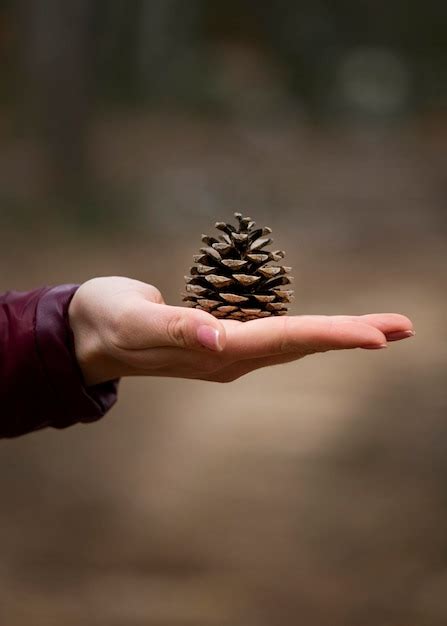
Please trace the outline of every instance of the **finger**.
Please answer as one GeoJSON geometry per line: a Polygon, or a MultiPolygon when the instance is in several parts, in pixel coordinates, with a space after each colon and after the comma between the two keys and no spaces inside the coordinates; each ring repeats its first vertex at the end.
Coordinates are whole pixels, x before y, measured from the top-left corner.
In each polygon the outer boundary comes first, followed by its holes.
{"type": "Polygon", "coordinates": [[[225,329],[218,319],[203,311],[161,304],[138,299],[127,303],[125,312],[121,318],[120,343],[122,348],[130,350],[142,350],[159,347],[167,347],[197,349],[207,349],[218,352],[222,351],[225,345],[226,337],[225,329]]]}
{"type": "MultiPolygon", "coordinates": [[[[227,382],[235,380],[251,372],[262,368],[284,364],[299,360],[310,354],[309,352],[300,351],[300,352],[281,354],[272,356],[243,359],[226,366],[222,368],[213,376],[213,380],[220,382],[227,382]]],[[[365,349],[375,349],[375,346],[366,346],[365,349]]]]}
{"type": "Polygon", "coordinates": [[[376,348],[386,345],[386,338],[383,332],[371,325],[358,320],[340,319],[336,317],[320,316],[285,316],[256,320],[235,326],[226,326],[227,336],[226,353],[239,358],[249,358],[296,352],[305,354],[315,352],[320,352],[334,349],[345,349],[361,347],[376,348]]]}
{"type": "Polygon", "coordinates": [[[389,313],[383,313],[381,314],[368,314],[355,317],[351,315],[350,319],[353,321],[357,320],[371,325],[383,332],[387,336],[402,333],[402,339],[406,336],[411,336],[414,334],[413,325],[410,319],[404,315],[389,313]]]}
{"type": "Polygon", "coordinates": [[[412,332],[414,335],[413,325],[410,319],[404,315],[391,313],[380,313],[378,314],[369,314],[353,316],[354,315],[337,315],[331,316],[334,321],[354,321],[366,323],[380,330],[386,335],[395,333],[397,334],[401,333],[410,336],[412,332]]]}
{"type": "MultiPolygon", "coordinates": [[[[212,379],[222,382],[229,382],[258,369],[284,364],[301,359],[310,353],[302,349],[301,351],[254,358],[244,359],[232,363],[220,369],[218,373],[212,379]]],[[[386,347],[386,345],[380,346],[374,345],[360,346],[365,349],[375,349],[378,347],[386,347]]]]}
{"type": "Polygon", "coordinates": [[[352,321],[362,321],[371,325],[380,330],[385,334],[387,341],[391,342],[406,339],[414,336],[415,334],[411,320],[407,317],[400,314],[385,313],[387,314],[370,314],[359,316],[337,316],[338,319],[348,319],[352,321]]]}
{"type": "Polygon", "coordinates": [[[408,330],[404,331],[399,331],[388,333],[386,333],[387,341],[390,342],[397,341],[415,336],[415,331],[413,330],[408,330]]]}

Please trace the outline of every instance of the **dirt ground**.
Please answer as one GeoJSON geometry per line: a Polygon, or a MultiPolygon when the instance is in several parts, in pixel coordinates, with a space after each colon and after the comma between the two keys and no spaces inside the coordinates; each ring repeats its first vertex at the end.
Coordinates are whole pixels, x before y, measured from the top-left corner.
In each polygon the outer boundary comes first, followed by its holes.
{"type": "MultiPolygon", "coordinates": [[[[134,235],[114,233],[81,237],[43,222],[34,233],[23,227],[1,231],[0,289],[83,281],[95,275],[126,274],[156,284],[171,304],[179,304],[183,277],[200,242],[200,232],[212,232],[214,220],[230,219],[234,210],[246,211],[260,224],[271,225],[276,244],[287,251],[287,262],[294,267],[296,297],[291,313],[331,313],[402,312],[412,317],[418,336],[382,351],[333,353],[259,371],[228,385],[169,379],[123,380],[118,405],[101,422],[60,432],[48,430],[0,444],[0,622],[9,626],[214,626],[283,626],[294,622],[314,626],[445,626],[447,620],[447,346],[445,329],[447,202],[445,147],[447,124],[425,122],[386,131],[318,130],[290,123],[264,127],[169,117],[144,118],[120,116],[100,122],[92,138],[92,161],[102,182],[133,189],[132,219],[138,222],[134,235]]],[[[0,182],[9,194],[39,194],[40,166],[25,147],[8,145],[0,149],[0,182]]]]}

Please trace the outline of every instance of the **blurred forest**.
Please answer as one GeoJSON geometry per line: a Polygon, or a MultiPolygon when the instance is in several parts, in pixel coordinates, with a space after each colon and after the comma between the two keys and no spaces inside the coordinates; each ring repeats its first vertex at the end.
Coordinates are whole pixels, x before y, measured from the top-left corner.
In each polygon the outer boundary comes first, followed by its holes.
{"type": "Polygon", "coordinates": [[[3,134],[19,164],[7,162],[3,168],[2,203],[12,219],[25,209],[32,214],[32,207],[64,204],[75,220],[101,218],[109,222],[113,217],[112,199],[118,191],[132,195],[132,188],[113,189],[102,181],[91,153],[96,124],[114,113],[130,110],[176,112],[204,118],[209,116],[264,124],[357,122],[382,123],[416,114],[434,115],[447,100],[447,36],[447,4],[432,0],[424,3],[380,0],[300,1],[280,0],[275,3],[251,0],[216,2],[171,0],[81,0],[62,2],[55,0],[2,0],[0,11],[0,51],[3,69],[1,94],[3,134]],[[15,189],[8,169],[16,166],[18,179],[31,179],[28,186],[15,189]],[[14,150],[18,143],[26,154],[25,162],[14,150]]]}
{"type": "Polygon", "coordinates": [[[294,268],[296,298],[291,314],[397,311],[412,317],[418,336],[377,353],[338,352],[256,372],[229,385],[157,378],[122,381],[119,404],[101,422],[60,432],[49,430],[0,444],[0,623],[15,626],[282,626],[301,622],[307,626],[445,626],[447,622],[447,343],[445,329],[447,269],[447,2],[363,0],[225,0],[0,0],[0,291],[83,281],[97,275],[126,275],[156,284],[169,303],[179,305],[184,276],[204,232],[211,234],[215,220],[231,220],[235,209],[272,228],[276,246],[287,251],[287,264],[294,268]]]}

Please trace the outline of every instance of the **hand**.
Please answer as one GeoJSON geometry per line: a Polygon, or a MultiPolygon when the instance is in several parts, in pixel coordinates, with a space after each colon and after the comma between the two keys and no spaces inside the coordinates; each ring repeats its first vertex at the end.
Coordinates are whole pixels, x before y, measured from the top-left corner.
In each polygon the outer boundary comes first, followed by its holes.
{"type": "Polygon", "coordinates": [[[196,309],[166,305],[158,289],[151,285],[123,277],[94,278],[81,286],[75,294],[69,308],[69,320],[74,333],[76,354],[86,383],[89,387],[118,377],[141,375],[179,377],[221,382],[230,382],[256,369],[296,360],[311,354],[333,350],[358,348],[373,349],[387,347],[387,343],[414,335],[411,321],[401,314],[374,314],[358,316],[288,316],[265,318],[248,322],[220,320],[205,312],[196,309]]]}

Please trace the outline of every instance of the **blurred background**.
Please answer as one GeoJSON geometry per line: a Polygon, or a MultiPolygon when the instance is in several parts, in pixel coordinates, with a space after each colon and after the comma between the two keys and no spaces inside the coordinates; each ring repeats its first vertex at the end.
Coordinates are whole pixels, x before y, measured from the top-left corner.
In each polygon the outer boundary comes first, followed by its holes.
{"type": "Polygon", "coordinates": [[[45,284],[80,282],[97,275],[127,275],[158,285],[170,304],[180,304],[183,281],[203,233],[212,233],[215,220],[230,221],[237,210],[268,226],[294,269],[296,298],[291,313],[403,312],[413,319],[418,335],[383,352],[334,353],[256,372],[228,385],[169,379],[123,380],[119,404],[101,422],[60,432],[49,430],[0,444],[0,620],[9,626],[202,626],[279,626],[297,622],[313,626],[445,626],[447,618],[447,351],[445,326],[447,213],[447,3],[438,1],[330,0],[225,1],[183,0],[1,0],[0,5],[0,289],[29,289],[45,284]]]}

